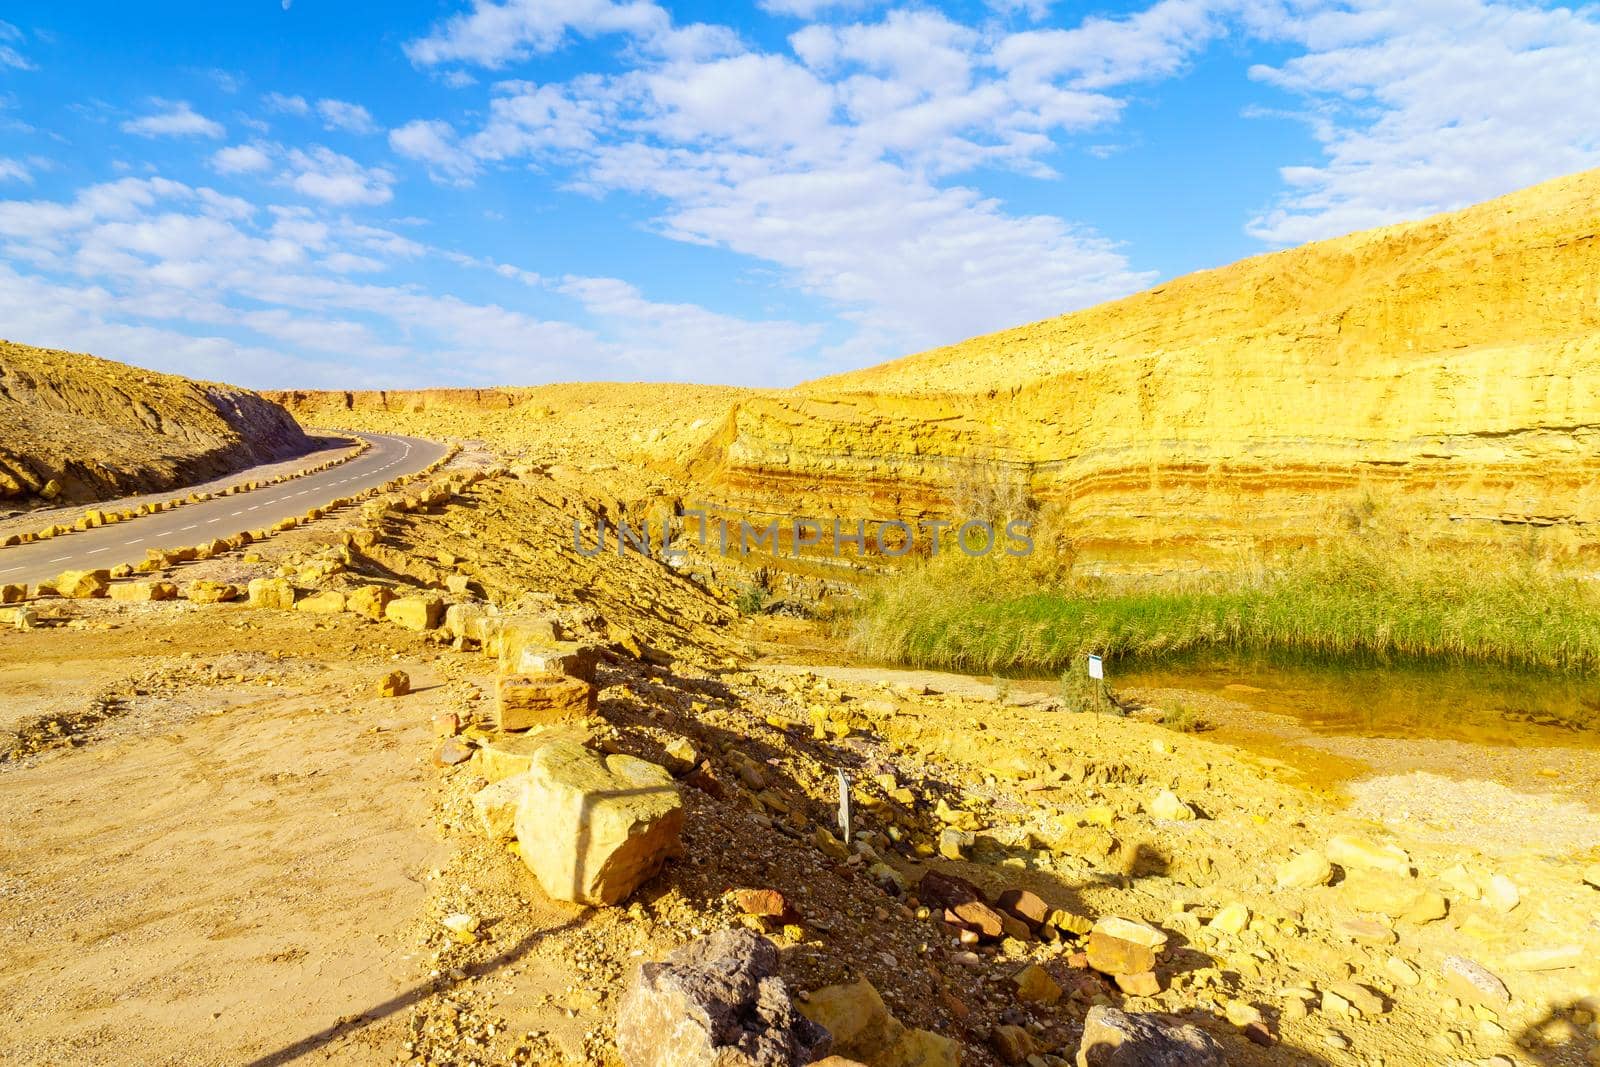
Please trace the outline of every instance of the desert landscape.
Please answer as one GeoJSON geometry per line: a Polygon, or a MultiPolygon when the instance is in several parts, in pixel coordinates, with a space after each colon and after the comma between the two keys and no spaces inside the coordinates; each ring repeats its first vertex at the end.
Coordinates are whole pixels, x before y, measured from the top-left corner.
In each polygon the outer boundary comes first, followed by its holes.
{"type": "Polygon", "coordinates": [[[400,390],[247,391],[7,341],[0,351],[0,819],[0,1062],[19,1064],[512,1064],[617,1067],[1600,1064],[1600,593],[1595,590],[1600,359],[1600,171],[1586,171],[1460,211],[1252,258],[1072,314],[787,389],[612,383],[400,390]],[[1011,555],[988,543],[1013,522],[1032,548],[1011,555]]]}

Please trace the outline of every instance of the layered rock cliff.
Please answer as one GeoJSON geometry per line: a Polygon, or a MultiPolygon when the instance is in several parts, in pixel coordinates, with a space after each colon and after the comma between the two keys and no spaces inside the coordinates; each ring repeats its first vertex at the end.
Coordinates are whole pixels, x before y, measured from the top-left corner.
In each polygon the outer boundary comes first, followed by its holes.
{"type": "Polygon", "coordinates": [[[256,464],[290,458],[313,447],[297,422],[282,407],[246,390],[149,371],[89,356],[0,341],[0,505],[15,507],[46,503],[79,503],[141,492],[163,491],[256,464]]]}
{"type": "Polygon", "coordinates": [[[1187,276],[1126,299],[737,403],[691,463],[693,474],[732,509],[870,516],[950,516],[975,482],[987,481],[1055,506],[1079,550],[1106,558],[1162,556],[1313,539],[1339,526],[1372,497],[1466,527],[1557,525],[1590,535],[1600,511],[1600,170],[1551,182],[1459,212],[1330,240],[1187,276]]]}

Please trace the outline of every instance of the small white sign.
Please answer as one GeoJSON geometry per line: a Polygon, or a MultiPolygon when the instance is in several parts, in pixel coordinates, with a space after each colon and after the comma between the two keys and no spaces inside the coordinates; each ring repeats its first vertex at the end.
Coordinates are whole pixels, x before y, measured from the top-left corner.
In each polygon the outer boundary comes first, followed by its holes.
{"type": "Polygon", "coordinates": [[[1101,656],[1092,654],[1088,656],[1088,675],[1091,679],[1102,680],[1104,679],[1103,661],[1101,656]]]}

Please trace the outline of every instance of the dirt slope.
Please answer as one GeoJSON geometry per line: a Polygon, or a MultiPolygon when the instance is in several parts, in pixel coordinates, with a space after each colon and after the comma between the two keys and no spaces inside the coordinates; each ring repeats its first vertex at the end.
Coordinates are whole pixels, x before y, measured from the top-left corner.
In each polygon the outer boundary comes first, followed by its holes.
{"type": "Polygon", "coordinates": [[[256,464],[284,459],[310,450],[313,444],[286,410],[250,391],[140,369],[90,356],[0,341],[0,504],[11,506],[99,500],[135,492],[164,490],[256,464]]]}

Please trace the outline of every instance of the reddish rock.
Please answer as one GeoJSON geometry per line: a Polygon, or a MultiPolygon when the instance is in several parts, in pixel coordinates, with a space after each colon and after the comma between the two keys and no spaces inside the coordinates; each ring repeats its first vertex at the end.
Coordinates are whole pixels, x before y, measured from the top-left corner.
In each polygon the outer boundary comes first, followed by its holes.
{"type": "Polygon", "coordinates": [[[1046,922],[1050,914],[1050,909],[1040,897],[1030,891],[1023,889],[1009,889],[1001,893],[995,904],[998,909],[1011,915],[1036,929],[1046,922]]]}
{"type": "Polygon", "coordinates": [[[759,917],[780,918],[789,913],[788,903],[780,892],[770,889],[754,889],[746,888],[733,890],[730,895],[735,906],[744,914],[759,917]]]}
{"type": "Polygon", "coordinates": [[[917,897],[931,908],[953,909],[958,905],[982,901],[982,894],[975,885],[961,878],[930,869],[916,886],[917,897]]]}
{"type": "Polygon", "coordinates": [[[947,910],[946,921],[953,915],[955,924],[963,926],[988,939],[997,940],[1005,934],[1005,919],[996,911],[980,901],[970,901],[947,910]]]}

